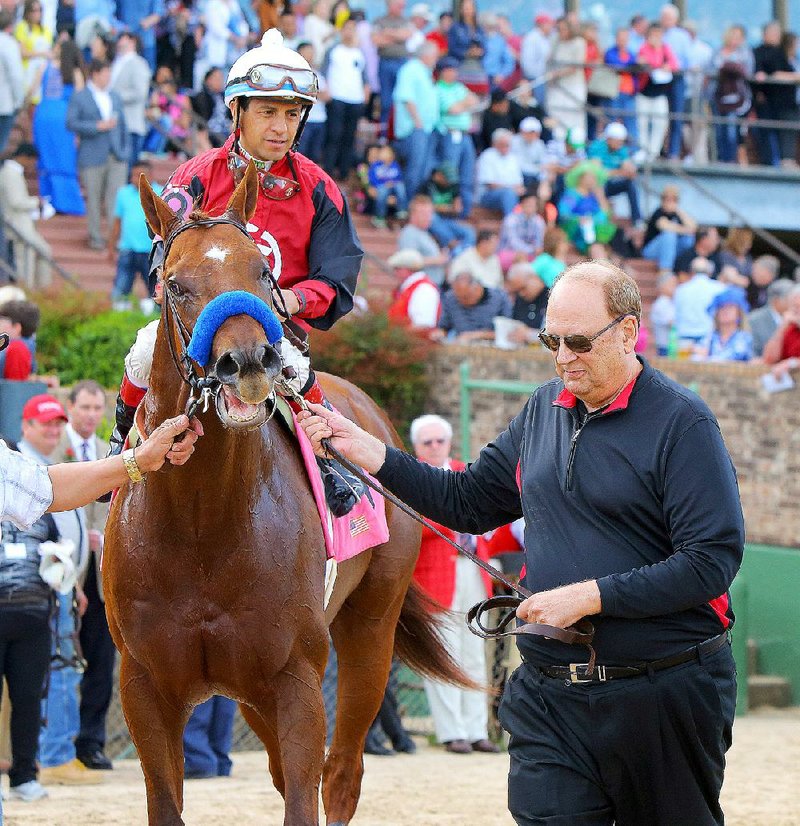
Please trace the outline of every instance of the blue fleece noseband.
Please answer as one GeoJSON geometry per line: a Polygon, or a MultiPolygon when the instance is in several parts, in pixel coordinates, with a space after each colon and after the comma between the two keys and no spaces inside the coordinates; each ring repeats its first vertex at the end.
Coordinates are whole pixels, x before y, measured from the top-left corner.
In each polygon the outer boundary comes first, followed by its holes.
{"type": "Polygon", "coordinates": [[[274,311],[260,298],[248,292],[236,290],[223,293],[214,298],[201,312],[194,327],[188,349],[189,356],[204,368],[209,362],[213,339],[219,328],[229,317],[237,315],[248,315],[260,323],[264,330],[270,345],[275,345],[283,336],[282,326],[274,311]]]}

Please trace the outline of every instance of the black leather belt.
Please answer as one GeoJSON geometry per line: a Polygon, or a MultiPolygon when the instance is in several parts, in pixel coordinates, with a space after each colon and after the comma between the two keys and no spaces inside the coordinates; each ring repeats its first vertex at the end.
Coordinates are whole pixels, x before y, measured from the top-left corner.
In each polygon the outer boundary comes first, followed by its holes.
{"type": "Polygon", "coordinates": [[[729,641],[727,631],[677,654],[635,666],[615,666],[596,664],[591,676],[587,675],[588,663],[572,663],[568,665],[552,666],[534,666],[544,675],[550,678],[563,679],[569,684],[604,682],[611,680],[639,676],[669,668],[713,654],[729,641]]]}

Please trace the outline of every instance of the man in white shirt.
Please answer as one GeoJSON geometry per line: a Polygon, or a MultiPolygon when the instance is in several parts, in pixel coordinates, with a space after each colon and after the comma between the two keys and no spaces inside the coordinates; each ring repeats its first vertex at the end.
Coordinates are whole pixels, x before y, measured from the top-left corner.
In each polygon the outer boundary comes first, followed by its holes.
{"type": "Polygon", "coordinates": [[[684,128],[689,153],[684,160],[688,163],[708,164],[708,127],[706,119],[707,104],[704,92],[706,83],[706,72],[710,69],[714,51],[712,47],[697,36],[697,23],[686,20],[683,27],[690,37],[686,85],[686,109],[692,116],[692,120],[684,128]]]}
{"type": "Polygon", "coordinates": [[[464,272],[469,273],[480,283],[485,287],[496,288],[503,286],[503,273],[499,257],[497,253],[499,239],[498,232],[494,229],[483,229],[478,232],[475,246],[466,249],[452,260],[448,273],[448,281],[452,281],[454,277],[464,272]]]}
{"type": "Polygon", "coordinates": [[[514,135],[512,139],[511,152],[518,160],[522,171],[525,187],[535,186],[545,174],[545,161],[547,154],[547,148],[545,142],[541,139],[542,125],[536,117],[526,117],[520,122],[518,134],[514,135]]]}
{"type": "Polygon", "coordinates": [[[327,105],[327,134],[324,155],[324,167],[330,175],[346,180],[354,164],[354,145],[357,126],[371,92],[366,80],[366,59],[358,44],[357,22],[349,19],[343,24],[340,35],[342,41],[331,48],[326,55],[321,71],[325,78],[332,97],[327,105]]]}
{"type": "Polygon", "coordinates": [[[487,208],[501,211],[504,216],[513,211],[525,189],[523,181],[523,176],[519,161],[511,151],[513,133],[509,129],[499,128],[492,133],[492,145],[479,156],[478,165],[479,204],[487,208]]]}
{"type": "Polygon", "coordinates": [[[552,35],[555,23],[554,19],[546,13],[538,13],[535,18],[535,27],[525,35],[522,41],[520,55],[520,63],[523,75],[528,80],[535,83],[534,92],[537,102],[541,105],[545,98],[545,82],[541,80],[545,74],[552,47],[552,35]]]}
{"type": "Polygon", "coordinates": [[[406,49],[410,55],[415,54],[419,48],[424,43],[426,36],[426,30],[430,24],[433,18],[430,8],[426,3],[416,3],[411,9],[409,16],[413,31],[409,38],[406,41],[406,49]]]}
{"type": "Polygon", "coordinates": [[[726,285],[710,278],[709,273],[713,272],[713,265],[707,258],[695,258],[691,265],[691,278],[676,288],[674,296],[675,316],[675,326],[678,339],[689,340],[699,343],[712,332],[713,321],[708,309],[716,295],[725,290],[726,285]]]}

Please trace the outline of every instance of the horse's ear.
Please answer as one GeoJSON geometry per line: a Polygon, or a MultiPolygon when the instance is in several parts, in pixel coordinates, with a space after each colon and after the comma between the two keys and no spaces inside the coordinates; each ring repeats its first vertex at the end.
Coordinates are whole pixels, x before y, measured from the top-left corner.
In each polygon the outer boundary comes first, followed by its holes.
{"type": "Polygon", "coordinates": [[[171,229],[181,220],[160,197],[156,194],[144,173],[141,173],[139,181],[139,190],[140,198],[147,222],[154,234],[163,238],[167,237],[171,229]]]}
{"type": "Polygon", "coordinates": [[[246,226],[252,218],[256,209],[259,183],[257,170],[254,162],[250,160],[242,179],[234,191],[226,207],[226,213],[241,223],[246,226]]]}

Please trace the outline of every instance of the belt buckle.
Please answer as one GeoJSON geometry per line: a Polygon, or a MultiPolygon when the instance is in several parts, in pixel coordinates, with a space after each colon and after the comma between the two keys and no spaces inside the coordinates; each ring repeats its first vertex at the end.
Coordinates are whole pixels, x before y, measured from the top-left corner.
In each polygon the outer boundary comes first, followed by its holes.
{"type": "Polygon", "coordinates": [[[600,665],[596,665],[591,676],[586,676],[587,663],[569,663],[569,683],[574,684],[581,684],[595,682],[603,682],[607,681],[605,666],[600,665]]]}

